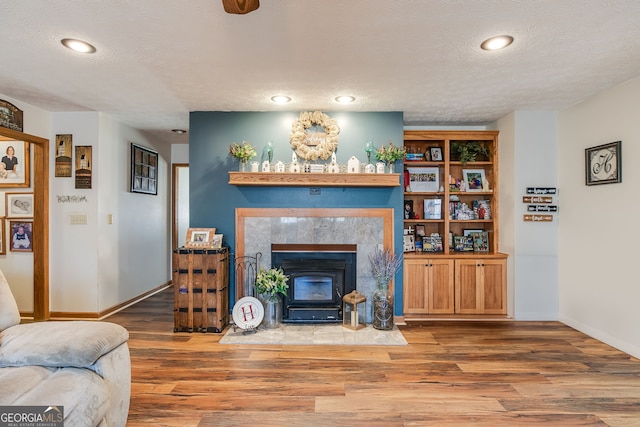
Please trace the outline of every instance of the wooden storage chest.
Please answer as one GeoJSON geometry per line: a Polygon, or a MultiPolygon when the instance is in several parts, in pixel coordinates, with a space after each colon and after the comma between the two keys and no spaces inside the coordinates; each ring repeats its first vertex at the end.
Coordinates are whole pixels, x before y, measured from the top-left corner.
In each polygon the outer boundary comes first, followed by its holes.
{"type": "Polygon", "coordinates": [[[224,247],[219,249],[195,249],[179,248],[174,250],[173,257],[174,316],[174,332],[222,332],[228,323],[229,255],[228,248],[224,247]]]}

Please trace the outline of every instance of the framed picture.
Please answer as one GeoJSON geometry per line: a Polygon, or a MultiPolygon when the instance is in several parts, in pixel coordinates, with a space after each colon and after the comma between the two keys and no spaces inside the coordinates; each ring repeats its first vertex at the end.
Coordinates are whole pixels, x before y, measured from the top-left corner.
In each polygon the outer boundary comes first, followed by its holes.
{"type": "Polygon", "coordinates": [[[73,146],[71,134],[56,134],[56,143],[55,148],[56,152],[55,161],[55,177],[72,177],[72,162],[73,158],[72,153],[73,146]]]}
{"type": "Polygon", "coordinates": [[[415,235],[418,236],[425,236],[426,234],[425,229],[425,225],[421,224],[417,224],[415,228],[415,235]]]}
{"type": "Polygon", "coordinates": [[[131,184],[130,188],[131,192],[157,195],[158,171],[158,153],[148,148],[132,143],[131,144],[131,184]]]}
{"type": "Polygon", "coordinates": [[[0,153],[2,157],[0,165],[0,187],[8,187],[17,188],[30,186],[30,169],[29,164],[30,160],[29,147],[28,143],[21,141],[0,141],[0,153]]]}
{"type": "Polygon", "coordinates": [[[5,195],[5,200],[6,218],[33,218],[34,210],[33,206],[34,202],[34,198],[33,193],[11,193],[7,192],[5,195]]]}
{"type": "Polygon", "coordinates": [[[5,226],[5,219],[4,217],[0,217],[1,230],[0,231],[0,255],[2,255],[6,254],[6,246],[5,239],[6,241],[5,226]]]}
{"type": "Polygon", "coordinates": [[[484,169],[463,169],[463,178],[465,186],[467,192],[481,192],[483,189],[483,183],[486,181],[484,169]]]}
{"type": "Polygon", "coordinates": [[[408,168],[409,176],[410,180],[409,181],[411,192],[438,192],[439,186],[439,167],[425,167],[423,168],[408,168]]]}
{"type": "Polygon", "coordinates": [[[33,221],[28,221],[19,220],[15,221],[10,221],[10,251],[33,252],[33,237],[32,233],[33,229],[33,221]]]}
{"type": "Polygon", "coordinates": [[[214,234],[211,243],[211,248],[215,249],[219,249],[222,248],[223,238],[223,234],[214,234]]]}
{"type": "Polygon", "coordinates": [[[485,230],[479,229],[466,229],[464,230],[463,231],[463,236],[471,236],[475,233],[480,233],[484,231],[485,230]]]}
{"type": "Polygon", "coordinates": [[[75,146],[75,189],[92,189],[92,168],[93,164],[92,153],[92,146],[75,146]]]}
{"type": "Polygon", "coordinates": [[[441,161],[443,160],[442,153],[442,149],[439,147],[431,147],[430,151],[431,153],[431,160],[434,161],[441,161]]]}
{"type": "Polygon", "coordinates": [[[184,246],[187,248],[208,248],[212,247],[213,242],[216,230],[215,228],[189,228],[187,231],[186,240],[184,246]]]}
{"type": "Polygon", "coordinates": [[[609,143],[585,149],[586,186],[622,182],[621,165],[621,141],[609,143]]]}
{"type": "Polygon", "coordinates": [[[414,235],[410,234],[406,234],[404,235],[403,236],[403,251],[406,252],[414,252],[415,250],[415,239],[414,235]]]}
{"type": "Polygon", "coordinates": [[[415,219],[415,213],[413,207],[413,200],[408,199],[404,199],[404,219],[415,219]]]}

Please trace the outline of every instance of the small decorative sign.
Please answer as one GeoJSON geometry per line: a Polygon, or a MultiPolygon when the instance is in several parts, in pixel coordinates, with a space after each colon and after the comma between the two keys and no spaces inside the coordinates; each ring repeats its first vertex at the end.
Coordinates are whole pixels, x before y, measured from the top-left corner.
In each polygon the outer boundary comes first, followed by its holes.
{"type": "Polygon", "coordinates": [[[553,194],[553,195],[557,194],[557,188],[555,187],[527,187],[526,190],[526,194],[533,194],[540,195],[553,194]]]}
{"type": "Polygon", "coordinates": [[[527,211],[530,212],[556,212],[559,210],[558,209],[557,205],[528,205],[527,207],[527,211]]]}
{"type": "Polygon", "coordinates": [[[22,132],[23,130],[23,111],[17,108],[16,106],[9,102],[4,100],[0,100],[0,127],[8,128],[9,129],[22,132]]]}
{"type": "Polygon", "coordinates": [[[523,203],[541,203],[548,204],[553,203],[553,197],[547,196],[523,196],[523,203]]]}
{"type": "Polygon", "coordinates": [[[72,134],[58,134],[56,137],[56,146],[55,169],[55,177],[72,177],[72,134]]]}
{"type": "Polygon", "coordinates": [[[529,215],[525,214],[522,219],[526,222],[553,222],[553,215],[529,215]]]}
{"type": "Polygon", "coordinates": [[[75,189],[92,189],[92,146],[76,146],[75,151],[75,189]]]}

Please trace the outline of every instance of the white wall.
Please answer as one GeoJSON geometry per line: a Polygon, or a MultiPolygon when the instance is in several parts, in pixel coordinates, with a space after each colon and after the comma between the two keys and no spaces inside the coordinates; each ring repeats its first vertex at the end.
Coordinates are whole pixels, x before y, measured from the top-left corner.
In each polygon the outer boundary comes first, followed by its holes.
{"type": "MultiPolygon", "coordinates": [[[[33,302],[34,298],[33,287],[33,252],[11,252],[8,245],[9,233],[8,229],[9,225],[8,220],[3,220],[2,225],[5,229],[7,241],[4,242],[6,254],[0,256],[0,267],[7,279],[21,312],[33,312],[33,302]]],[[[10,102],[23,111],[23,131],[28,134],[44,138],[49,138],[50,122],[50,113],[15,99],[0,94],[0,99],[10,102]]],[[[29,188],[0,188],[0,216],[5,217],[5,192],[33,192],[33,185],[29,188]]],[[[31,156],[31,183],[33,183],[33,154],[31,156]]]]}
{"type": "Polygon", "coordinates": [[[636,78],[559,113],[559,141],[558,145],[559,181],[562,188],[560,214],[559,241],[559,318],[562,322],[635,356],[640,358],[640,311],[638,307],[640,288],[637,269],[640,230],[632,224],[640,209],[640,200],[635,194],[636,183],[640,182],[640,114],[640,78],[636,78]],[[585,186],[584,148],[622,140],[622,183],[593,186],[585,186]]]}
{"type": "MultiPolygon", "coordinates": [[[[24,111],[24,132],[50,140],[50,308],[52,312],[93,314],[107,310],[168,282],[171,276],[170,267],[171,250],[170,235],[170,148],[157,145],[145,134],[119,123],[106,114],[91,112],[51,113],[0,94],[0,98],[12,103],[24,111]],[[91,189],[75,189],[75,178],[55,178],[55,140],[56,134],[73,134],[73,147],[80,145],[92,146],[93,172],[91,189]],[[129,162],[131,141],[159,151],[159,183],[157,196],[129,193],[129,162]],[[71,225],[70,214],[85,214],[88,220],[86,225],[71,225]],[[59,202],[59,196],[85,196],[86,202],[79,203],[59,202]],[[107,224],[107,214],[113,214],[113,224],[107,224]]],[[[0,255],[0,267],[5,275],[22,312],[33,312],[33,253],[7,251],[7,255],[0,255]]],[[[30,192],[29,188],[9,189],[0,190],[0,212],[4,212],[4,191],[30,192]]]]}
{"type": "MultiPolygon", "coordinates": [[[[515,113],[515,159],[514,200],[515,252],[514,257],[515,289],[513,293],[515,300],[515,319],[520,320],[557,320],[558,306],[558,257],[557,250],[558,228],[558,214],[551,214],[554,218],[553,222],[524,222],[523,217],[527,212],[526,208],[528,204],[523,203],[522,197],[526,195],[526,187],[558,187],[557,172],[557,112],[519,111],[515,113]]],[[[553,196],[554,204],[558,205],[561,195],[553,196]]]]}
{"type": "MultiPolygon", "coordinates": [[[[73,134],[73,146],[88,145],[93,146],[92,189],[75,189],[75,178],[51,178],[51,221],[50,308],[52,312],[95,313],[106,310],[166,283],[170,278],[169,171],[167,159],[169,150],[154,146],[152,141],[142,133],[119,123],[106,114],[91,112],[74,113],[53,113],[50,141],[55,141],[56,134],[73,134]],[[160,151],[158,196],[129,192],[130,142],[160,151]],[[88,220],[86,225],[71,225],[70,214],[84,214],[88,220]],[[84,196],[87,200],[79,203],[58,202],[58,196],[84,196]],[[112,224],[107,223],[110,214],[113,220],[112,224]]],[[[55,151],[51,151],[51,163],[55,161],[55,151]]]]}

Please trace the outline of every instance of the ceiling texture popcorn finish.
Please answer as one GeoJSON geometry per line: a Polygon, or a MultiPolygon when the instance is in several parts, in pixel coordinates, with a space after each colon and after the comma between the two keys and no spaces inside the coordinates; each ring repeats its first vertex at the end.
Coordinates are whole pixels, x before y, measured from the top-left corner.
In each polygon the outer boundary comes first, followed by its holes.
{"type": "Polygon", "coordinates": [[[220,0],[100,0],[91,2],[26,0],[1,2],[0,93],[49,111],[100,111],[169,143],[188,143],[188,134],[174,134],[171,129],[188,129],[190,111],[377,111],[403,111],[406,125],[487,124],[515,110],[560,110],[603,90],[640,75],[640,0],[505,0],[449,1],[443,0],[399,1],[383,0],[263,1],[260,8],[244,15],[225,13],[220,0]],[[487,52],[479,47],[486,38],[504,34],[514,37],[513,44],[502,50],[487,52]],[[98,49],[91,56],[72,52],[59,43],[64,38],[82,39],[98,49]],[[289,95],[293,100],[284,106],[271,102],[272,95],[289,95]],[[344,106],[335,102],[335,96],[352,94],[357,100],[344,106]]]}

